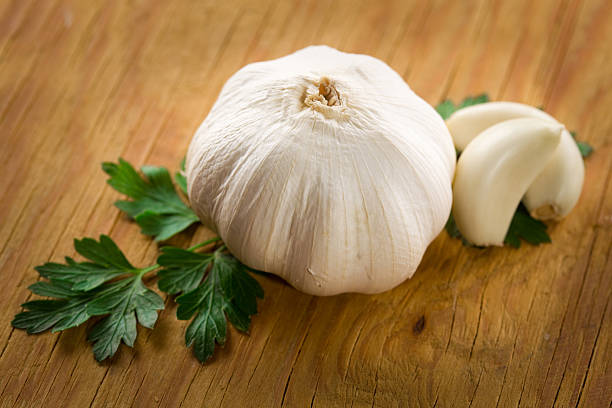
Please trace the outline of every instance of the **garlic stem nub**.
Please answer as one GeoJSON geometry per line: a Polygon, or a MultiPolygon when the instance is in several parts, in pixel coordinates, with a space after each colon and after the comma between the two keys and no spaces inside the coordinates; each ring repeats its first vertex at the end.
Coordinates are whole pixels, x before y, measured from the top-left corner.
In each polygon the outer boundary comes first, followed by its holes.
{"type": "Polygon", "coordinates": [[[559,144],[563,125],[534,118],[520,118],[502,122],[488,128],[475,137],[465,149],[458,160],[453,189],[453,212],[456,223],[463,236],[470,242],[478,246],[495,245],[502,246],[514,213],[521,199],[529,187],[553,156],[559,144]]]}
{"type": "Polygon", "coordinates": [[[328,78],[322,78],[319,85],[319,94],[324,98],[325,102],[328,106],[333,106],[340,105],[340,100],[339,95],[337,89],[333,86],[328,78]]]}
{"type": "Polygon", "coordinates": [[[573,138],[565,128],[561,135],[561,140],[553,157],[547,165],[530,186],[523,198],[523,202],[533,218],[542,220],[559,219],[566,216],[576,205],[581,194],[584,178],[584,162],[573,138]]]}

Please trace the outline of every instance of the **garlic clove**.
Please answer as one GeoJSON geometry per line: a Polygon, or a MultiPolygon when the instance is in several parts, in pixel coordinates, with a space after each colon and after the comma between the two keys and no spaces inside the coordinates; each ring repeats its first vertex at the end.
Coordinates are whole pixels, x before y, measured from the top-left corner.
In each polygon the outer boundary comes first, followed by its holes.
{"type": "Polygon", "coordinates": [[[458,228],[468,241],[478,246],[495,245],[502,246],[514,213],[522,197],[553,156],[560,142],[563,125],[533,118],[520,118],[502,122],[487,128],[471,141],[458,160],[453,189],[453,214],[458,228]]]}
{"type": "Polygon", "coordinates": [[[524,104],[513,102],[488,102],[463,108],[453,113],[446,121],[447,126],[452,136],[455,147],[458,151],[463,151],[472,140],[480,133],[486,129],[500,122],[512,119],[528,117],[557,122],[553,117],[539,109],[524,104]]]}
{"type": "Polygon", "coordinates": [[[580,196],[584,179],[584,162],[573,138],[565,128],[561,135],[561,140],[553,157],[531,185],[523,198],[523,202],[533,218],[544,220],[549,219],[559,219],[567,215],[575,206],[580,196]]]}
{"type": "MultiPolygon", "coordinates": [[[[567,215],[575,206],[581,193],[584,177],[584,163],[577,146],[569,132],[564,129],[559,146],[554,156],[527,191],[523,201],[528,210],[535,219],[558,219],[567,215]]],[[[480,132],[500,122],[517,118],[536,118],[555,123],[559,123],[555,118],[539,109],[524,104],[512,102],[490,102],[464,108],[454,113],[446,122],[452,136],[456,149],[462,151],[480,132]]]]}

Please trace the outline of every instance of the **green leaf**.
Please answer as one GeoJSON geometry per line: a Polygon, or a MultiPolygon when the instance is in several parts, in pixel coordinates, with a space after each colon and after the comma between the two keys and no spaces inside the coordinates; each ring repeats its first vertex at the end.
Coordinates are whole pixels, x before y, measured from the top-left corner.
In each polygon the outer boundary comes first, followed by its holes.
{"type": "Polygon", "coordinates": [[[195,253],[187,250],[171,247],[162,247],[162,253],[156,262],[164,268],[158,272],[159,279],[158,284],[159,289],[167,293],[172,294],[191,291],[198,287],[204,276],[205,272],[213,260],[213,254],[205,254],[195,253]]]}
{"type": "Polygon", "coordinates": [[[196,215],[191,212],[189,213],[165,214],[159,214],[149,211],[145,211],[135,217],[136,222],[140,225],[142,234],[154,236],[156,241],[163,241],[184,230],[199,220],[196,215]]]}
{"type": "Polygon", "coordinates": [[[453,238],[460,238],[461,234],[455,222],[452,212],[451,212],[447,221],[445,225],[445,228],[448,234],[453,238]]]}
{"type": "Polygon", "coordinates": [[[12,322],[14,327],[25,330],[29,333],[38,333],[46,330],[59,331],[80,325],[93,316],[108,316],[95,324],[88,338],[94,343],[93,348],[95,358],[99,361],[114,355],[121,341],[131,347],[136,337],[136,322],[151,329],[157,320],[157,311],[164,309],[164,303],[162,298],[144,285],[141,277],[153,268],[139,269],[132,266],[112,240],[103,234],[98,242],[88,237],[82,240],[75,240],[75,249],[82,255],[95,262],[76,262],[70,258],[66,258],[66,265],[48,263],[36,268],[42,276],[51,280],[37,282],[28,288],[35,294],[52,299],[34,300],[23,304],[24,311],[17,314],[12,322]]]}
{"type": "Polygon", "coordinates": [[[93,350],[96,359],[100,361],[114,355],[121,341],[132,348],[137,334],[136,327],[137,320],[143,327],[152,328],[157,320],[157,310],[162,310],[164,306],[163,299],[144,285],[139,275],[109,284],[87,305],[87,311],[91,316],[111,314],[93,327],[88,340],[94,342],[93,350]]]}
{"type": "Polygon", "coordinates": [[[98,242],[91,238],[84,238],[81,240],[74,239],[74,246],[77,252],[88,259],[103,265],[116,267],[122,269],[135,269],[129,262],[111,238],[105,235],[101,235],[98,242]]]}
{"type": "Polygon", "coordinates": [[[581,154],[583,158],[585,158],[589,156],[594,150],[592,146],[591,146],[586,142],[581,142],[577,141],[576,143],[581,154]]]}
{"type": "MultiPolygon", "coordinates": [[[[521,245],[521,239],[533,245],[537,245],[551,242],[550,237],[546,231],[546,225],[541,221],[537,220],[531,216],[523,204],[520,204],[513,216],[505,238],[504,243],[518,249],[521,245]]],[[[465,246],[472,246],[461,234],[452,213],[451,213],[445,226],[446,232],[453,238],[460,238],[465,246]]]]}
{"type": "Polygon", "coordinates": [[[454,104],[451,100],[445,100],[439,104],[435,107],[436,111],[441,115],[444,120],[448,119],[452,113],[456,111],[456,108],[454,104]]]}
{"type": "Polygon", "coordinates": [[[38,282],[28,287],[32,292],[43,296],[54,297],[56,300],[32,300],[21,305],[25,310],[17,314],[11,324],[16,328],[26,330],[29,334],[42,332],[50,329],[54,332],[63,330],[80,325],[89,319],[90,317],[86,310],[86,306],[93,296],[95,296],[95,292],[78,292],[72,291],[68,284],[60,282],[38,282]]]}
{"type": "MultiPolygon", "coordinates": [[[[521,243],[521,239],[533,245],[538,245],[542,243],[551,243],[550,237],[546,231],[547,227],[544,223],[533,218],[528,212],[521,202],[514,215],[503,243],[519,249],[521,243]]],[[[465,246],[472,246],[461,234],[455,223],[452,212],[445,227],[448,234],[454,238],[460,238],[465,246]]]]}
{"type": "Polygon", "coordinates": [[[487,102],[490,100],[487,94],[481,94],[474,97],[469,97],[465,98],[462,102],[456,105],[450,100],[445,100],[436,106],[436,111],[441,115],[444,120],[448,119],[454,112],[463,108],[474,105],[487,102]]]}
{"type": "Polygon", "coordinates": [[[446,224],[445,225],[445,229],[449,235],[453,238],[457,238],[461,240],[464,246],[465,246],[469,247],[474,246],[466,240],[461,234],[457,226],[453,216],[452,211],[451,212],[448,219],[446,224]]]}
{"type": "Polygon", "coordinates": [[[39,281],[27,287],[31,292],[40,296],[58,298],[63,299],[67,299],[74,296],[82,294],[80,291],[74,291],[71,284],[66,282],[58,281],[39,281]]]}
{"type": "Polygon", "coordinates": [[[546,231],[547,227],[544,223],[531,217],[522,203],[517,209],[513,217],[504,241],[507,244],[516,248],[520,248],[520,238],[533,245],[538,245],[542,243],[550,243],[551,239],[546,231]]]}
{"type": "Polygon", "coordinates": [[[85,238],[81,240],[74,239],[74,245],[77,252],[93,262],[76,262],[70,257],[65,258],[65,264],[53,263],[49,262],[35,268],[41,276],[54,281],[60,281],[70,285],[71,289],[87,291],[97,287],[105,282],[127,273],[138,273],[137,269],[131,265],[113,241],[107,235],[101,235],[99,241],[89,238],[85,238]]]}
{"type": "Polygon", "coordinates": [[[205,362],[213,355],[216,344],[222,345],[225,341],[227,328],[226,316],[238,330],[247,331],[250,324],[250,316],[257,313],[257,298],[263,298],[263,290],[257,281],[247,273],[247,268],[231,255],[226,255],[217,250],[212,258],[205,258],[201,253],[199,257],[189,257],[174,250],[170,251],[166,248],[159,260],[159,264],[165,264],[168,269],[159,273],[166,282],[162,284],[175,292],[193,286],[193,283],[201,277],[212,262],[212,266],[209,273],[197,287],[185,292],[176,299],[178,304],[177,317],[181,320],[193,319],[186,330],[185,341],[188,347],[193,346],[194,353],[201,362],[205,362]],[[179,281],[180,269],[188,276],[184,281],[179,281]],[[184,259],[182,267],[180,259],[184,259]]]}
{"type": "Polygon", "coordinates": [[[240,310],[246,314],[251,315],[257,313],[257,305],[256,298],[263,298],[263,290],[257,281],[246,272],[246,268],[234,257],[229,255],[218,254],[215,259],[215,266],[218,271],[220,282],[226,301],[236,305],[240,310]]]}
{"type": "Polygon", "coordinates": [[[457,108],[457,110],[470,106],[479,104],[489,102],[489,98],[487,94],[483,93],[474,97],[468,97],[463,100],[459,105],[457,108]]]}
{"type": "Polygon", "coordinates": [[[125,313],[127,314],[115,313],[105,318],[95,325],[88,336],[88,340],[92,342],[94,355],[97,361],[101,361],[105,359],[113,356],[116,352],[122,340],[128,346],[132,348],[137,335],[136,320],[134,313],[125,313]]]}
{"type": "Polygon", "coordinates": [[[180,171],[175,173],[175,181],[185,195],[188,195],[187,188],[187,181],[185,175],[184,176],[185,170],[185,157],[181,160],[180,165],[180,171]]]}
{"type": "Polygon", "coordinates": [[[193,345],[194,353],[200,362],[205,362],[213,355],[216,343],[222,346],[225,342],[227,326],[223,310],[223,296],[218,287],[216,273],[212,273],[201,286],[191,292],[182,295],[177,298],[179,305],[177,312],[177,317],[182,320],[188,320],[195,314],[194,318],[187,328],[185,336],[185,342],[188,348],[193,345]]]}
{"type": "Polygon", "coordinates": [[[594,150],[592,146],[586,142],[582,142],[577,140],[576,138],[577,134],[575,131],[571,131],[570,133],[574,140],[579,150],[582,157],[585,158],[589,156],[594,150]]]}
{"type": "Polygon", "coordinates": [[[198,217],[193,212],[181,199],[175,189],[168,170],[162,167],[146,166],[141,167],[142,177],[126,160],[120,159],[118,163],[107,162],[102,164],[103,169],[110,177],[108,183],[116,190],[128,196],[132,200],[119,200],[115,204],[118,208],[125,212],[139,224],[144,234],[155,236],[157,241],[166,239],[182,231],[192,224],[198,221],[198,217]]]}

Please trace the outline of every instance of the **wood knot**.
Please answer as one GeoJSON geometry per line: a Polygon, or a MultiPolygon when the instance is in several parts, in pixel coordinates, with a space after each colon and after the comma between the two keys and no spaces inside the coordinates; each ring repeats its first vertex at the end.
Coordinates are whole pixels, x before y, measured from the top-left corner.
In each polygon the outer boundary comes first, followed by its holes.
{"type": "Polygon", "coordinates": [[[416,322],[413,328],[413,333],[417,335],[421,333],[423,330],[425,326],[425,317],[423,314],[416,322]]]}

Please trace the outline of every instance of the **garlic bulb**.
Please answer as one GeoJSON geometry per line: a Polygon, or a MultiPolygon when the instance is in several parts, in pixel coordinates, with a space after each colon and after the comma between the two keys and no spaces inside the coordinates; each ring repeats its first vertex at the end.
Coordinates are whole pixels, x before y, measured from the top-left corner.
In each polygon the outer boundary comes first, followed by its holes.
{"type": "Polygon", "coordinates": [[[188,151],[186,166],[189,196],[193,208],[206,225],[217,231],[231,252],[248,266],[278,275],[300,290],[311,294],[330,295],[346,292],[378,293],[394,287],[413,274],[427,246],[443,228],[450,211],[452,196],[451,185],[455,164],[455,153],[449,132],[439,115],[409,88],[400,76],[382,61],[369,56],[344,53],[325,46],[313,46],[276,60],[248,64],[229,79],[209,114],[195,134],[188,151]]]}

